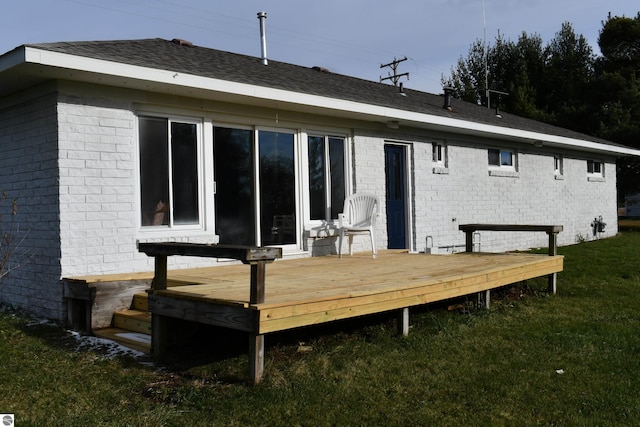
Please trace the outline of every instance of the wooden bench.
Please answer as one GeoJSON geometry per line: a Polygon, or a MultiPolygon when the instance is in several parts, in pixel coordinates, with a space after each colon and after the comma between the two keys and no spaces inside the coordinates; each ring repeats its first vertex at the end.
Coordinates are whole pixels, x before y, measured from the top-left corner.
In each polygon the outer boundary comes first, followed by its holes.
{"type": "MultiPolygon", "coordinates": [[[[282,249],[274,247],[263,247],[199,244],[167,242],[159,243],[138,243],[138,250],[155,258],[155,270],[151,293],[167,289],[167,257],[176,255],[240,260],[244,264],[250,265],[250,304],[257,304],[264,303],[265,291],[266,264],[282,257],[282,249]]],[[[264,360],[264,335],[253,332],[250,334],[249,353],[249,373],[250,379],[254,384],[259,382],[263,374],[264,360]]],[[[167,320],[165,316],[158,315],[152,311],[152,353],[154,357],[160,360],[166,356],[167,338],[167,320]]]]}
{"type": "MultiPolygon", "coordinates": [[[[465,232],[465,240],[466,252],[473,252],[473,234],[479,231],[496,231],[519,232],[543,232],[547,233],[549,241],[548,246],[548,252],[549,256],[557,256],[557,236],[559,232],[563,231],[563,225],[525,225],[503,224],[464,224],[459,226],[459,230],[465,232]]],[[[557,274],[553,273],[548,276],[548,292],[555,295],[557,288],[557,274]]]]}

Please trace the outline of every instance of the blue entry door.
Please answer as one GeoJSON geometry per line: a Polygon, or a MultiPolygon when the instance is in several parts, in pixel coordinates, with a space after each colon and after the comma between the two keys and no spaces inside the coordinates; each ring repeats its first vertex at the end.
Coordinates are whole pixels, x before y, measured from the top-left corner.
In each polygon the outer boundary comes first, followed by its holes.
{"type": "Polygon", "coordinates": [[[405,153],[406,147],[398,145],[385,145],[385,164],[386,186],[386,213],[387,223],[388,249],[402,249],[406,248],[406,172],[405,161],[406,157],[405,153]]]}

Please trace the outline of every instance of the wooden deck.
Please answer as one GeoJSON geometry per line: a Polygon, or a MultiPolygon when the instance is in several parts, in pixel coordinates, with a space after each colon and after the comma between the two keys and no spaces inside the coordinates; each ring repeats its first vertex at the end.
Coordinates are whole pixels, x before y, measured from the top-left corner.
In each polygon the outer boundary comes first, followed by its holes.
{"type": "Polygon", "coordinates": [[[563,257],[520,254],[463,253],[454,255],[430,255],[388,251],[382,251],[378,258],[373,260],[369,254],[338,258],[334,256],[277,261],[267,266],[264,304],[249,304],[248,267],[244,265],[169,271],[169,281],[174,284],[191,284],[153,292],[150,308],[153,313],[219,325],[262,334],[358,316],[415,306],[492,289],[512,283],[561,271],[563,266],[563,257]],[[228,315],[217,319],[200,310],[193,311],[198,304],[199,309],[209,305],[228,315]]]}
{"type": "MultiPolygon", "coordinates": [[[[250,347],[250,369],[255,381],[259,381],[262,370],[262,337],[268,333],[370,314],[398,310],[401,321],[407,323],[402,329],[408,332],[408,311],[411,307],[485,291],[532,278],[545,276],[562,271],[564,257],[516,253],[499,254],[487,253],[463,253],[452,255],[411,254],[404,251],[381,251],[376,260],[366,253],[340,258],[333,256],[276,261],[266,265],[264,303],[250,303],[250,266],[240,265],[182,270],[169,270],[167,280],[170,285],[167,289],[152,290],[149,294],[149,308],[154,317],[154,322],[163,322],[172,317],[249,332],[254,340],[258,337],[257,350],[250,347]]],[[[160,353],[164,351],[163,344],[153,346],[153,351],[160,353]]],[[[165,340],[154,333],[153,340],[165,340]]]]}

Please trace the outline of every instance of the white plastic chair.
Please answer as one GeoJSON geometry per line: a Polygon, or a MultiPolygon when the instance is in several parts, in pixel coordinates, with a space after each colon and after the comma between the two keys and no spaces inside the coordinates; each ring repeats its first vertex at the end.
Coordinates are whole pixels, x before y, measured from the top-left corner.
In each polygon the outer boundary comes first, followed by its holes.
{"type": "Polygon", "coordinates": [[[377,250],[375,240],[375,227],[376,219],[379,213],[380,200],[377,196],[365,194],[353,194],[345,199],[343,212],[338,215],[339,223],[339,248],[338,246],[339,257],[342,257],[342,241],[344,236],[349,236],[349,253],[353,256],[352,244],[354,235],[370,234],[373,258],[377,258],[377,250]]]}

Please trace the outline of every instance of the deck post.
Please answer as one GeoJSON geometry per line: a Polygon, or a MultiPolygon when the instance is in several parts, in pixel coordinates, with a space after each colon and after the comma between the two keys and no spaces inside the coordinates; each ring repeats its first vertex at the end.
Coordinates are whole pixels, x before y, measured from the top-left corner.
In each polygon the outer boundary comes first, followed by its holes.
{"type": "Polygon", "coordinates": [[[254,385],[258,384],[262,378],[264,370],[264,335],[260,334],[250,334],[249,340],[249,381],[254,385]]]}
{"type": "MultiPolygon", "coordinates": [[[[549,256],[557,256],[557,232],[548,232],[549,239],[549,243],[548,250],[549,256]]],[[[557,290],[557,273],[553,273],[548,276],[548,292],[553,295],[555,295],[557,290]]]]}
{"type": "MultiPolygon", "coordinates": [[[[161,361],[166,357],[167,343],[167,326],[168,320],[166,317],[153,313],[152,314],[152,353],[155,360],[161,361]]],[[[155,266],[154,277],[152,283],[152,289],[155,291],[167,289],[167,255],[155,255],[155,266]]]]}
{"type": "Polygon", "coordinates": [[[405,307],[398,312],[397,329],[399,335],[404,336],[408,336],[409,330],[409,308],[405,307]]]}
{"type": "MultiPolygon", "coordinates": [[[[265,343],[263,334],[251,333],[249,339],[249,381],[254,385],[258,384],[262,378],[264,370],[264,351],[265,343]]],[[[251,268],[250,299],[250,304],[259,304],[264,303],[265,297],[266,261],[258,261],[250,264],[251,268]]],[[[256,322],[255,328],[257,329],[259,322],[256,322]]]]}
{"type": "Polygon", "coordinates": [[[164,316],[156,314],[152,314],[152,353],[154,360],[161,361],[165,359],[167,347],[167,327],[168,319],[164,316]]]}

